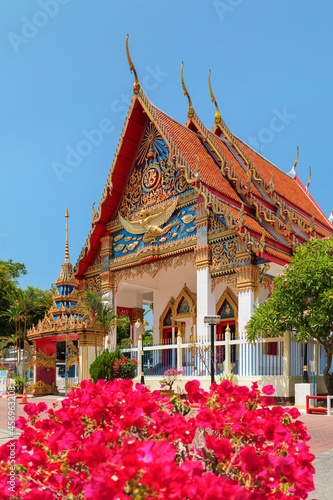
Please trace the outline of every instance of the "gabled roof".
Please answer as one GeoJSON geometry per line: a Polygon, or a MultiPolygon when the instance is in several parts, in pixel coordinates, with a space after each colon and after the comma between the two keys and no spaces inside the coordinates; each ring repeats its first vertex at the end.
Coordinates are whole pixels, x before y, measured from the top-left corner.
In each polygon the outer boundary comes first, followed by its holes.
{"type": "Polygon", "coordinates": [[[297,177],[294,180],[233,135],[222,120],[215,124],[211,132],[202,123],[194,111],[185,127],[153,105],[141,89],[133,97],[99,205],[93,216],[91,229],[76,265],[76,277],[81,278],[97,254],[100,244],[100,239],[106,232],[106,225],[117,213],[121,199],[123,189],[132,170],[143,135],[148,122],[153,123],[160,135],[164,138],[170,153],[185,172],[187,179],[196,186],[198,193],[202,195],[213,212],[219,210],[229,222],[230,227],[234,228],[246,241],[248,248],[267,255],[277,262],[281,263],[289,261],[294,248],[316,234],[321,237],[333,235],[333,227],[297,177]]]}

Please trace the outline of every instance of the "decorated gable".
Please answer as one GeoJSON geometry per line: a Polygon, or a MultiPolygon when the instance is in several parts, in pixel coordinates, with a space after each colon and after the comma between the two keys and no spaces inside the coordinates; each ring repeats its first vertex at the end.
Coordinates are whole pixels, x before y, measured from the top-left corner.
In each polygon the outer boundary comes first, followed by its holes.
{"type": "Polygon", "coordinates": [[[113,234],[113,258],[122,257],[135,252],[143,252],[153,244],[164,248],[176,246],[179,241],[188,238],[195,233],[195,215],[196,197],[191,186],[187,182],[183,172],[177,168],[176,161],[170,157],[169,148],[152,123],[148,123],[143,137],[133,168],[123,192],[122,199],[116,220],[109,222],[109,229],[113,234]]]}

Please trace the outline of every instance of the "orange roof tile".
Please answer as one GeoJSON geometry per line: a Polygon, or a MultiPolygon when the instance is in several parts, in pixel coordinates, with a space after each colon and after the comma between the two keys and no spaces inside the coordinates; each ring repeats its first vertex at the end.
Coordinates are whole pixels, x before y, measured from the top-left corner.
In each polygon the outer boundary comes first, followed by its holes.
{"type": "MultiPolygon", "coordinates": [[[[227,146],[220,137],[216,135],[209,131],[208,132],[208,137],[213,139],[214,141],[220,149],[222,154],[234,169],[244,184],[248,181],[248,179],[245,171],[232,153],[227,146]]],[[[259,192],[256,187],[252,183],[251,189],[257,196],[261,196],[259,192]]],[[[239,161],[242,161],[241,157],[239,161]]]]}
{"type": "Polygon", "coordinates": [[[316,203],[305,193],[297,182],[270,162],[254,151],[247,145],[239,139],[238,139],[246,153],[265,180],[269,183],[270,177],[270,173],[271,171],[274,177],[275,191],[288,202],[291,206],[293,205],[301,211],[303,211],[311,218],[312,213],[315,212],[315,218],[323,224],[330,230],[331,228],[326,217],[324,215],[316,203]]]}
{"type": "Polygon", "coordinates": [[[200,162],[200,180],[206,185],[227,196],[241,204],[242,202],[237,193],[223,176],[218,165],[207,151],[197,134],[177,122],[154,106],[154,110],[158,119],[166,128],[171,138],[180,151],[185,160],[193,170],[197,162],[197,156],[200,162]]]}

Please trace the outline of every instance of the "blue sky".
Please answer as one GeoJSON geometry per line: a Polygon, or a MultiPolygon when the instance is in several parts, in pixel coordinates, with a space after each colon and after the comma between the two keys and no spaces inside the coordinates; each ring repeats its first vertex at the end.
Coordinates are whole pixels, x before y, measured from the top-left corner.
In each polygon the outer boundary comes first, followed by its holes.
{"type": "Polygon", "coordinates": [[[180,66],[184,60],[184,76],[195,110],[206,126],[212,127],[215,109],[210,100],[207,81],[209,68],[214,92],[223,118],[234,133],[257,149],[260,143],[261,153],[285,172],[290,171],[299,145],[300,153],[297,171],[299,177],[306,185],[309,165],[313,168],[310,192],[328,216],[333,207],[331,155],[333,130],[332,67],[332,1],[284,0],[168,0],[123,0],[119,2],[107,0],[6,0],[1,6],[0,45],[1,74],[0,87],[0,259],[25,262],[28,272],[20,284],[48,288],[57,278],[64,258],[65,240],[65,206],[69,207],[70,245],[71,262],[75,263],[90,229],[92,202],[98,205],[121,131],[132,92],[133,78],[129,71],[125,48],[126,33],[130,34],[130,52],[140,79],[148,96],[154,104],[182,123],[186,122],[187,102],[181,89],[180,66]],[[86,150],[81,143],[88,138],[90,145],[86,150]],[[275,116],[282,116],[276,128],[275,116]],[[91,134],[97,127],[103,132],[91,134]]]}

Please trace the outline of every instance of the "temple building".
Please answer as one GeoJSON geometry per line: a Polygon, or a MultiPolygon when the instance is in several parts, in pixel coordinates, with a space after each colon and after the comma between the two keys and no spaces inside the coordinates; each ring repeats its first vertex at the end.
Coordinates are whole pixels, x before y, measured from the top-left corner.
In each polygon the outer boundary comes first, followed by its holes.
{"type": "MultiPolygon", "coordinates": [[[[221,116],[209,81],[211,99],[215,106],[215,118],[209,129],[203,124],[194,109],[181,72],[183,89],[189,103],[186,124],[181,124],[153,105],[141,87],[127,50],[130,67],[135,77],[133,96],[98,208],[92,211],[92,226],[73,272],[67,253],[57,284],[58,292],[47,318],[28,335],[44,353],[53,354],[55,349],[43,344],[43,335],[50,339],[50,332],[62,340],[67,330],[72,340],[79,340],[80,377],[87,377],[87,368],[82,368],[93,359],[93,343],[89,327],[77,310],[78,295],[86,289],[101,292],[117,313],[130,318],[132,343],[136,347],[142,329],[133,327],[137,320],[143,320],[144,305],[152,306],[154,343],[159,344],[191,343],[207,340],[208,330],[203,318],[208,315],[220,315],[221,320],[216,329],[216,340],[225,341],[225,329],[230,330],[233,371],[238,378],[269,376],[291,381],[302,375],[291,360],[301,358],[301,346],[291,341],[289,332],[280,342],[262,344],[257,352],[247,345],[245,327],[257,304],[267,299],[271,292],[274,278],[290,260],[297,247],[312,237],[332,237],[333,226],[309,193],[309,184],[305,187],[296,175],[297,158],[290,172],[285,173],[247,145],[230,131],[221,116]]],[[[112,331],[108,339],[109,347],[116,344],[116,332],[112,331]]],[[[286,382],[282,395],[292,393],[292,383],[286,382]]],[[[313,345],[309,355],[320,356],[318,346],[313,345]]],[[[186,375],[199,374],[194,369],[186,375]]],[[[184,366],[178,358],[178,366],[184,366]]]]}

